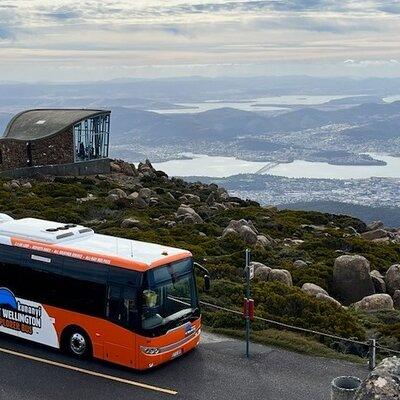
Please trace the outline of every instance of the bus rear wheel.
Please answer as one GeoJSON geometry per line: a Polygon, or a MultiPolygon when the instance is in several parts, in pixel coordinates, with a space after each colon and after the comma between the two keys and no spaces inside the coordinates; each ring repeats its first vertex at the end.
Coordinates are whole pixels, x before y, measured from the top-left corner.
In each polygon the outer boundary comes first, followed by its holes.
{"type": "Polygon", "coordinates": [[[66,333],[64,337],[64,348],[67,352],[75,357],[80,358],[86,358],[90,356],[91,352],[91,345],[90,340],[87,334],[82,330],[78,328],[70,328],[66,333]]]}

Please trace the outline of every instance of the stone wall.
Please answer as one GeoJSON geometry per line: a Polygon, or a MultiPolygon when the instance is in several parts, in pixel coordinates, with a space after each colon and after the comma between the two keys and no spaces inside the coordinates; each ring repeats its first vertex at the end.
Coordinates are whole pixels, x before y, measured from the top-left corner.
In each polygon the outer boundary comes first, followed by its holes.
{"type": "MultiPolygon", "coordinates": [[[[32,166],[39,166],[74,163],[74,149],[72,128],[70,128],[53,136],[31,141],[32,166]]],[[[0,171],[12,170],[16,168],[23,168],[28,166],[27,141],[23,141],[5,138],[0,141],[1,160],[0,167],[0,171]]]]}
{"type": "Polygon", "coordinates": [[[17,168],[12,170],[4,171],[0,172],[0,177],[13,179],[26,178],[35,178],[46,175],[61,176],[70,176],[89,175],[106,174],[110,173],[110,159],[100,159],[98,160],[94,160],[76,163],[60,164],[49,165],[34,167],[17,168]]]}

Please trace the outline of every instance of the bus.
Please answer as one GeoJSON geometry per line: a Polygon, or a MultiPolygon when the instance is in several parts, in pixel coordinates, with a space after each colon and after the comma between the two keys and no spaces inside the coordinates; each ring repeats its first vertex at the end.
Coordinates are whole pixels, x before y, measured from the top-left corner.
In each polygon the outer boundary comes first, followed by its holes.
{"type": "Polygon", "coordinates": [[[79,358],[90,356],[140,370],[152,368],[180,356],[198,346],[201,332],[201,319],[195,275],[196,266],[203,272],[205,291],[209,288],[210,282],[207,270],[193,261],[190,251],[155,244],[98,234],[91,229],[77,224],[67,224],[32,218],[14,219],[5,214],[0,214],[0,332],[63,350],[79,358]]]}

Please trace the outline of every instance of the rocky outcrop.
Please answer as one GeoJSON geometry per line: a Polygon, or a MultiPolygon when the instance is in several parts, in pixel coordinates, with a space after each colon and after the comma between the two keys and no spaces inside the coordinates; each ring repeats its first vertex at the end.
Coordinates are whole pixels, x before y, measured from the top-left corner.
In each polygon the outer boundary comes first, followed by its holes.
{"type": "Polygon", "coordinates": [[[178,209],[176,215],[179,222],[190,224],[198,224],[203,223],[203,219],[200,216],[194,209],[187,205],[183,204],[181,204],[178,209]]]}
{"type": "Polygon", "coordinates": [[[288,286],[293,286],[292,279],[292,277],[289,271],[282,269],[271,269],[268,276],[268,281],[277,281],[282,283],[288,286]]]}
{"type": "Polygon", "coordinates": [[[301,286],[301,290],[313,296],[315,296],[320,293],[321,293],[328,296],[328,292],[324,290],[324,289],[317,285],[312,283],[304,283],[302,287],[301,286]]]}
{"type": "Polygon", "coordinates": [[[396,290],[400,290],[400,264],[395,264],[390,267],[387,271],[385,277],[386,286],[387,292],[391,295],[393,295],[396,290]]]}
{"type": "Polygon", "coordinates": [[[258,231],[250,219],[249,221],[242,219],[240,220],[231,220],[227,227],[224,230],[222,234],[222,238],[226,238],[227,236],[232,235],[239,236],[247,245],[251,245],[258,246],[264,248],[272,245],[273,240],[264,235],[260,235],[258,231]]]}
{"type": "MultiPolygon", "coordinates": [[[[109,191],[108,194],[110,196],[117,196],[117,199],[120,199],[127,198],[127,195],[125,191],[119,188],[117,188],[109,191]]],[[[114,199],[116,198],[114,197],[113,197],[114,199]]]]}
{"type": "Polygon", "coordinates": [[[358,310],[371,311],[393,310],[394,307],[392,297],[387,294],[373,294],[375,295],[366,296],[361,300],[353,304],[353,307],[358,310]]]}
{"type": "Polygon", "coordinates": [[[304,268],[308,266],[308,264],[304,261],[299,259],[299,260],[294,261],[293,266],[297,268],[304,268]]]}
{"type": "Polygon", "coordinates": [[[370,263],[365,257],[357,255],[344,255],[339,257],[335,260],[333,272],[333,289],[336,296],[340,300],[346,305],[357,302],[365,297],[375,293],[374,287],[370,273],[370,263]]]}
{"type": "Polygon", "coordinates": [[[361,237],[368,240],[373,240],[386,238],[388,237],[388,233],[386,230],[382,229],[378,229],[370,231],[369,231],[362,233],[361,232],[361,237]]]}
{"type": "Polygon", "coordinates": [[[383,276],[379,271],[375,270],[374,270],[372,271],[371,271],[370,275],[374,285],[375,292],[378,293],[386,293],[386,284],[383,276]]]}
{"type": "Polygon", "coordinates": [[[322,293],[317,293],[316,298],[316,299],[321,300],[323,300],[329,302],[335,306],[339,308],[340,307],[342,307],[342,304],[338,301],[332,297],[326,294],[322,293]]]}
{"type": "Polygon", "coordinates": [[[268,278],[270,273],[272,269],[269,267],[259,262],[251,262],[251,266],[252,264],[254,268],[254,277],[262,281],[268,281],[268,278]]]}
{"type": "Polygon", "coordinates": [[[372,371],[367,379],[362,383],[355,396],[355,400],[391,400],[400,399],[400,358],[396,357],[391,357],[385,359],[372,371]]]}
{"type": "Polygon", "coordinates": [[[121,226],[123,228],[129,228],[138,227],[140,225],[140,221],[134,218],[127,218],[122,221],[121,226]]]}
{"type": "Polygon", "coordinates": [[[134,176],[138,174],[134,165],[129,163],[122,160],[113,160],[110,164],[110,168],[112,173],[121,173],[127,176],[134,176]]]}

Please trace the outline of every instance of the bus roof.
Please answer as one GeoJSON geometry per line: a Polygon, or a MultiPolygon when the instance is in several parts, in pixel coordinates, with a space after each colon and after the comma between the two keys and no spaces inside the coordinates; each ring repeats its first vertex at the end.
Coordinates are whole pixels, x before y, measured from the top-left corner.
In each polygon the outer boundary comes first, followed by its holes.
{"type": "Polygon", "coordinates": [[[81,225],[60,223],[45,220],[30,218],[15,220],[5,214],[0,214],[0,243],[69,257],[106,264],[108,264],[139,271],[143,271],[188,257],[191,257],[191,253],[185,250],[151,243],[98,234],[91,229],[81,225]]]}

